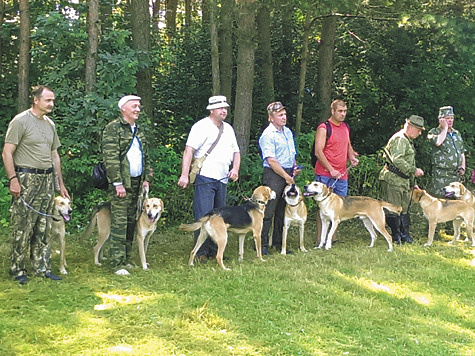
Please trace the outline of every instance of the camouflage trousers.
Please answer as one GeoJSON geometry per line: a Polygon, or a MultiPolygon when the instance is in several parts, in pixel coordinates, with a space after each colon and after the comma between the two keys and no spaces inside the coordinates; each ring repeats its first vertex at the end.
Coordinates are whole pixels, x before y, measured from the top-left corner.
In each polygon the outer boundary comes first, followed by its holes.
{"type": "Polygon", "coordinates": [[[27,261],[31,263],[31,267],[34,273],[38,275],[43,275],[51,270],[51,244],[49,244],[49,239],[52,223],[52,218],[41,214],[51,214],[53,210],[54,197],[53,174],[16,173],[21,185],[21,193],[20,198],[13,198],[11,208],[11,226],[12,234],[11,257],[10,274],[15,277],[27,274],[27,261]]]}
{"type": "Polygon", "coordinates": [[[457,174],[455,170],[446,170],[438,169],[434,168],[431,173],[431,178],[430,185],[428,190],[431,195],[438,197],[445,197],[445,193],[443,188],[453,182],[461,182],[461,175],[457,174]]]}
{"type": "MultiPolygon", "coordinates": [[[[402,214],[406,214],[409,213],[409,209],[411,204],[411,199],[412,189],[408,189],[405,187],[392,185],[385,181],[382,181],[382,200],[392,204],[402,206],[402,214]]],[[[385,213],[388,215],[393,215],[388,212],[385,213]]]]}
{"type": "Polygon", "coordinates": [[[117,197],[115,193],[115,188],[111,185],[110,197],[111,207],[111,230],[110,234],[109,267],[115,270],[126,265],[130,257],[135,231],[136,224],[137,206],[141,183],[141,179],[131,179],[131,189],[126,189],[126,196],[122,198],[117,197]]]}

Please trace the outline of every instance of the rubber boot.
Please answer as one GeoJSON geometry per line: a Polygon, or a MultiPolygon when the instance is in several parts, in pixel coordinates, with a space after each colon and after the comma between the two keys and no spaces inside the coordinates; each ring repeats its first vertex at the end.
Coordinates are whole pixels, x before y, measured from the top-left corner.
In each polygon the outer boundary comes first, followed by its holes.
{"type": "Polygon", "coordinates": [[[400,217],[400,225],[401,239],[402,243],[407,243],[411,244],[414,242],[410,235],[409,229],[410,225],[410,217],[409,213],[405,214],[401,214],[400,217]]]}
{"type": "Polygon", "coordinates": [[[401,240],[400,223],[400,216],[392,215],[386,215],[386,224],[390,227],[392,234],[392,239],[394,244],[402,244],[401,240]]]}

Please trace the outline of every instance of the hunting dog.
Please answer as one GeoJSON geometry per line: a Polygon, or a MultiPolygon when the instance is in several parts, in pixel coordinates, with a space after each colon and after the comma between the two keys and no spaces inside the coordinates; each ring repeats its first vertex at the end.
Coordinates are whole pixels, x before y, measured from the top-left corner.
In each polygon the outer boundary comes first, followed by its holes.
{"type": "Polygon", "coordinates": [[[447,186],[443,188],[446,197],[450,198],[454,198],[465,202],[471,206],[475,209],[475,198],[472,192],[465,187],[462,183],[458,182],[452,182],[447,186]]]}
{"type": "MultiPolygon", "coordinates": [[[[137,241],[141,264],[144,270],[148,270],[148,266],[146,260],[146,254],[150,238],[156,229],[158,221],[164,210],[164,205],[161,199],[157,198],[150,198],[146,197],[143,204],[142,212],[137,221],[135,236],[137,241]]],[[[97,224],[98,232],[98,241],[94,248],[94,260],[95,264],[100,266],[102,264],[98,261],[103,258],[103,246],[109,237],[111,224],[111,218],[110,203],[106,203],[97,207],[93,214],[91,221],[85,234],[85,236],[89,236],[97,224]]]]}
{"type": "Polygon", "coordinates": [[[304,228],[307,218],[307,209],[300,188],[294,184],[289,184],[284,189],[283,196],[287,204],[285,210],[283,230],[282,241],[282,249],[281,254],[286,255],[286,247],[288,230],[291,225],[299,225],[300,247],[301,252],[307,252],[304,246],[304,228]]]}
{"type": "Polygon", "coordinates": [[[265,208],[268,201],[275,198],[277,194],[268,187],[264,186],[260,186],[254,190],[249,202],[239,206],[228,206],[215,209],[198,220],[193,223],[180,225],[180,229],[186,231],[194,231],[200,229],[200,234],[195,245],[190,254],[189,265],[192,266],[196,253],[209,235],[218,247],[216,258],[220,267],[225,270],[231,270],[223,265],[223,254],[227,243],[228,235],[228,231],[239,233],[239,261],[243,261],[244,245],[244,240],[247,232],[252,231],[258,258],[263,261],[261,247],[261,232],[265,208]]]}
{"type": "Polygon", "coordinates": [[[54,239],[58,240],[60,244],[60,274],[67,274],[66,269],[67,265],[65,253],[65,222],[70,221],[70,215],[72,212],[71,203],[69,199],[61,196],[57,196],[54,200],[53,217],[50,244],[52,245],[54,239]]]}
{"type": "Polygon", "coordinates": [[[401,206],[396,206],[392,204],[367,197],[359,196],[349,196],[344,198],[334,193],[325,184],[318,182],[313,182],[305,188],[305,195],[310,196],[316,201],[319,206],[322,223],[322,229],[320,243],[318,248],[330,249],[333,236],[340,222],[351,218],[360,217],[371,236],[371,242],[369,247],[373,247],[375,241],[377,237],[374,227],[384,236],[388,243],[389,247],[388,251],[393,251],[392,238],[385,227],[385,215],[383,209],[386,209],[396,214],[400,214],[402,210],[401,206]],[[327,230],[331,222],[331,228],[327,237],[327,230]]]}
{"type": "Polygon", "coordinates": [[[433,243],[433,239],[437,223],[451,221],[453,221],[454,233],[453,240],[449,243],[452,243],[459,239],[460,235],[460,228],[463,221],[466,225],[466,230],[468,237],[472,239],[472,246],[475,246],[475,239],[473,235],[474,211],[473,207],[465,202],[460,200],[451,200],[441,199],[433,197],[423,190],[418,187],[414,187],[412,197],[413,201],[419,203],[423,211],[424,216],[428,220],[429,224],[428,242],[423,246],[429,246],[433,243]]]}

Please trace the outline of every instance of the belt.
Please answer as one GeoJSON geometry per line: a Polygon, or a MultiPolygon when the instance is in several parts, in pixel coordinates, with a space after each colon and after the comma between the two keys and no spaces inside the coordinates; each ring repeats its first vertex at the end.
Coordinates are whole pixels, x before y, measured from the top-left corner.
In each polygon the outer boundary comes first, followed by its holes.
{"type": "Polygon", "coordinates": [[[405,174],[396,167],[393,165],[389,163],[386,163],[386,166],[389,171],[404,179],[408,179],[411,177],[405,174]]]}
{"type": "Polygon", "coordinates": [[[23,167],[15,167],[15,171],[18,172],[25,173],[44,174],[49,174],[53,172],[53,167],[51,167],[47,169],[27,168],[23,167]]]}
{"type": "Polygon", "coordinates": [[[131,180],[140,180],[141,179],[141,175],[140,175],[136,177],[131,177],[131,180]]]}

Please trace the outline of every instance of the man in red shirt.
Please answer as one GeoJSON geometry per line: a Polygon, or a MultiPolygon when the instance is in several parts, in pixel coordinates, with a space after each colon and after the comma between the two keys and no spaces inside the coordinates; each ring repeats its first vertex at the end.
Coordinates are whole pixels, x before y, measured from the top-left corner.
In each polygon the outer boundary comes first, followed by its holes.
{"type": "MultiPolygon", "coordinates": [[[[353,149],[350,139],[350,134],[348,126],[344,121],[347,113],[347,106],[343,100],[334,100],[331,104],[331,116],[328,120],[328,123],[323,122],[318,125],[315,136],[315,154],[317,158],[317,162],[315,166],[315,180],[324,184],[332,188],[333,192],[341,196],[347,196],[348,190],[348,174],[347,163],[349,160],[352,166],[356,166],[359,162],[357,154],[353,149]],[[331,133],[329,136],[326,129],[331,129],[331,133]]],[[[321,223],[320,216],[317,214],[317,236],[321,235],[321,223]]]]}

